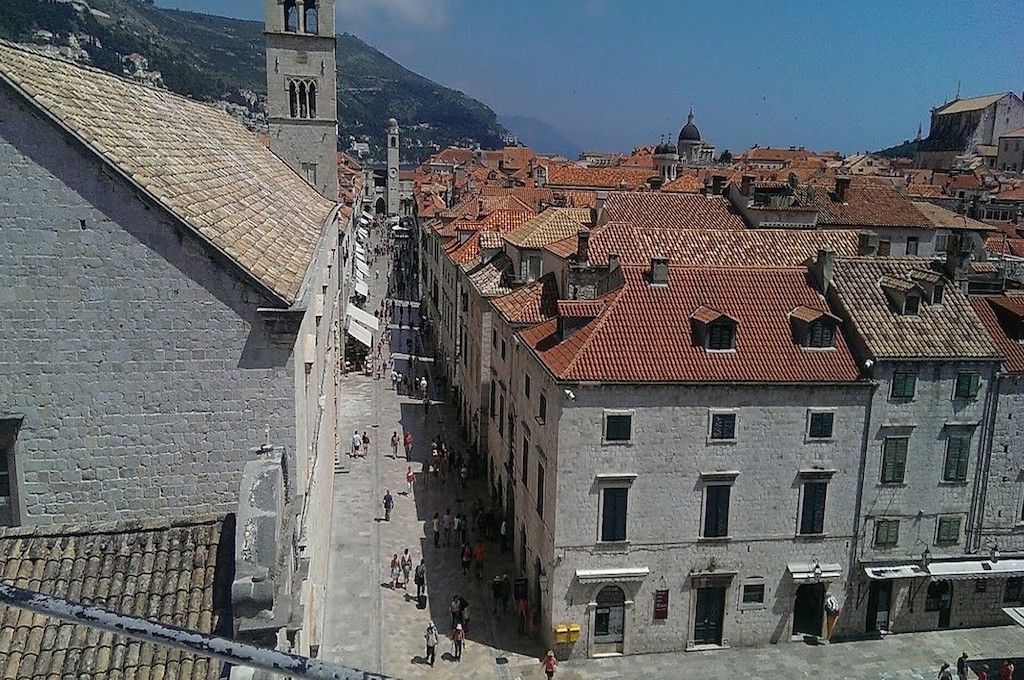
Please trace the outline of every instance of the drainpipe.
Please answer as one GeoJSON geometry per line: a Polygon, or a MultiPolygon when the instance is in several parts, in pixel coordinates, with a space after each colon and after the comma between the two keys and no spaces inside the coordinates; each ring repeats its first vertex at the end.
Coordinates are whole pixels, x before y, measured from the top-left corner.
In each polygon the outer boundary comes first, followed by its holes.
{"type": "Polygon", "coordinates": [[[983,519],[989,479],[995,421],[999,393],[1002,382],[1009,376],[997,370],[986,394],[978,451],[977,464],[971,503],[965,535],[965,546],[967,554],[977,554],[981,548],[983,519]]]}
{"type": "Polygon", "coordinates": [[[855,505],[854,530],[850,548],[850,561],[849,572],[850,578],[846,581],[849,585],[857,569],[857,561],[863,526],[862,513],[866,472],[866,456],[871,437],[873,404],[874,395],[880,385],[877,381],[871,381],[862,437],[860,456],[858,466],[855,505]]]}

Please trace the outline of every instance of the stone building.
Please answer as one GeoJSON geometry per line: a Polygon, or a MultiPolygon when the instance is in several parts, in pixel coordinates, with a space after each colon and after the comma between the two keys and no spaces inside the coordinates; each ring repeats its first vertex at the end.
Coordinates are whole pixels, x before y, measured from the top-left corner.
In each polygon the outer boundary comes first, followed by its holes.
{"type": "Polygon", "coordinates": [[[1024,126],[1007,132],[998,137],[998,147],[995,167],[1000,170],[1014,172],[1024,172],[1024,126]]]}
{"type": "Polygon", "coordinates": [[[400,182],[399,173],[400,151],[400,130],[398,122],[395,118],[388,119],[386,156],[387,162],[387,215],[398,215],[400,211],[400,182]]]}
{"type": "Polygon", "coordinates": [[[341,285],[339,210],[230,117],[203,104],[95,70],[48,59],[3,42],[0,51],[0,192],[6,197],[0,246],[10,263],[0,269],[0,313],[3,317],[0,405],[7,524],[81,523],[238,512],[238,532],[233,605],[237,614],[261,610],[274,615],[235,623],[237,635],[274,646],[283,630],[289,647],[305,654],[318,643],[327,565],[330,512],[335,452],[341,285]],[[251,496],[242,484],[258,485],[267,492],[251,496]]]}
{"type": "Polygon", "coordinates": [[[958,156],[973,154],[992,156],[1001,136],[1024,126],[1024,102],[1015,92],[1003,92],[984,96],[955,100],[942,106],[932,109],[929,135],[918,144],[915,160],[915,167],[942,170],[953,169],[958,156]]]}

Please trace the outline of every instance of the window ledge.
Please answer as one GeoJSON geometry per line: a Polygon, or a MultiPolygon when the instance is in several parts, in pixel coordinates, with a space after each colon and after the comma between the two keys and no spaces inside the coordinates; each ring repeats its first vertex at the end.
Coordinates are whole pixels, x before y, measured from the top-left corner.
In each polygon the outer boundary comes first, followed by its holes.
{"type": "Polygon", "coordinates": [[[908,485],[904,482],[879,482],[875,486],[890,488],[907,488],[908,485]]]}
{"type": "Polygon", "coordinates": [[[821,533],[799,533],[795,534],[794,538],[799,541],[808,542],[821,541],[826,539],[830,536],[826,531],[821,533]]]}
{"type": "Polygon", "coordinates": [[[836,441],[836,438],[834,436],[824,437],[813,437],[809,435],[805,435],[805,443],[809,444],[826,443],[831,443],[836,441]]]}
{"type": "Polygon", "coordinates": [[[720,439],[708,437],[707,440],[707,444],[712,445],[728,445],[735,444],[739,441],[737,438],[727,439],[720,439]]]}
{"type": "Polygon", "coordinates": [[[728,641],[723,638],[721,645],[705,644],[697,644],[692,641],[688,641],[686,646],[685,651],[690,652],[695,652],[710,651],[731,649],[728,641]]]}
{"type": "Polygon", "coordinates": [[[940,480],[939,485],[945,487],[954,487],[967,486],[967,479],[963,480],[940,480]]]}
{"type": "Polygon", "coordinates": [[[704,536],[698,537],[698,542],[703,543],[707,543],[711,544],[718,543],[727,543],[734,539],[730,535],[725,536],[717,537],[710,537],[704,536]]]}
{"type": "Polygon", "coordinates": [[[625,446],[627,447],[635,445],[632,440],[609,440],[602,438],[601,445],[613,447],[618,446],[625,446]]]}
{"type": "Polygon", "coordinates": [[[595,551],[600,552],[626,552],[631,548],[629,540],[624,540],[622,541],[598,541],[595,545],[595,551]]]}
{"type": "Polygon", "coordinates": [[[766,610],[768,606],[764,603],[741,603],[737,606],[739,611],[749,611],[766,610]]]}

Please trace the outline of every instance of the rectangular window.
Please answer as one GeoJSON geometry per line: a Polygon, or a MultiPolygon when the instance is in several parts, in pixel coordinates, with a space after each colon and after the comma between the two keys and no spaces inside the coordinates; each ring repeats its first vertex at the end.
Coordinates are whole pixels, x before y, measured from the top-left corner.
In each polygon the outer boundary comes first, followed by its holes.
{"type": "Polygon", "coordinates": [[[980,374],[973,372],[959,372],[957,376],[955,390],[955,398],[960,399],[972,399],[976,398],[979,392],[980,384],[980,374]]]}
{"type": "Polygon", "coordinates": [[[531,380],[529,374],[524,374],[524,394],[528,399],[531,395],[531,380]]]}
{"type": "Polygon", "coordinates": [[[943,254],[947,251],[948,234],[944,233],[938,233],[935,238],[935,251],[937,255],[943,254]]]}
{"type": "Polygon", "coordinates": [[[301,169],[304,177],[310,186],[316,187],[317,181],[317,165],[310,163],[301,163],[301,169]]]}
{"type": "Polygon", "coordinates": [[[544,497],[545,473],[543,465],[538,461],[537,470],[536,508],[538,514],[543,521],[544,513],[544,497]]]}
{"type": "Polygon", "coordinates": [[[914,237],[908,237],[906,243],[906,256],[918,256],[918,248],[919,242],[918,238],[914,237]]]}
{"type": "Polygon", "coordinates": [[[528,488],[529,443],[527,436],[524,436],[522,446],[522,463],[521,467],[522,473],[522,482],[524,486],[528,488]]]}
{"type": "Polygon", "coordinates": [[[754,584],[746,584],[743,586],[742,599],[742,603],[747,604],[760,604],[764,603],[765,589],[765,585],[762,583],[756,583],[754,584]]]}
{"type": "Polygon", "coordinates": [[[496,394],[497,382],[492,379],[490,386],[490,416],[494,417],[496,413],[496,394]]]}
{"type": "Polygon", "coordinates": [[[601,530],[601,541],[626,541],[626,524],[628,488],[605,488],[602,493],[603,499],[601,530]]]}
{"type": "Polygon", "coordinates": [[[891,254],[891,241],[888,239],[880,239],[878,248],[877,253],[878,256],[887,256],[891,254]]]}
{"type": "Polygon", "coordinates": [[[960,533],[960,524],[961,522],[959,517],[940,517],[937,523],[936,544],[954,544],[958,542],[960,533]]]}
{"type": "Polygon", "coordinates": [[[0,419],[0,526],[9,526],[17,524],[15,463],[15,448],[18,431],[21,423],[21,419],[0,419]]]}
{"type": "Polygon", "coordinates": [[[539,396],[538,412],[537,419],[541,423],[546,423],[547,402],[546,397],[542,392],[539,396]]]}
{"type": "Polygon", "coordinates": [[[704,538],[716,538],[728,536],[729,504],[731,485],[710,485],[706,487],[705,498],[704,538]]]}
{"type": "Polygon", "coordinates": [[[894,372],[892,380],[890,398],[907,399],[913,399],[916,387],[916,373],[910,372],[894,372]]]}
{"type": "Polygon", "coordinates": [[[830,323],[823,321],[819,321],[812,324],[809,329],[807,342],[809,347],[818,348],[828,348],[834,346],[834,329],[830,323]]]}
{"type": "Polygon", "coordinates": [[[631,440],[631,428],[632,414],[613,414],[607,413],[605,416],[605,423],[604,440],[610,442],[627,442],[631,440]]]}
{"type": "Polygon", "coordinates": [[[903,315],[918,315],[919,313],[921,299],[919,295],[915,293],[911,293],[905,297],[904,302],[903,315]]]}
{"type": "Polygon", "coordinates": [[[887,437],[883,445],[881,479],[881,484],[900,484],[904,482],[909,441],[909,437],[887,437]]]}
{"type": "Polygon", "coordinates": [[[714,440],[731,440],[735,439],[736,431],[736,414],[732,413],[714,413],[711,417],[710,438],[714,440]]]}
{"type": "Polygon", "coordinates": [[[824,519],[828,482],[804,482],[803,487],[803,493],[799,533],[804,535],[824,534],[824,519]]]}
{"type": "Polygon", "coordinates": [[[833,432],[834,413],[830,412],[811,412],[809,420],[808,437],[814,439],[831,439],[833,432]]]}
{"type": "Polygon", "coordinates": [[[940,284],[936,284],[932,289],[932,297],[931,302],[933,305],[937,305],[941,304],[943,300],[944,290],[944,286],[940,284]]]}
{"type": "Polygon", "coordinates": [[[507,348],[505,339],[502,339],[500,345],[501,346],[500,353],[502,361],[506,360],[506,350],[507,348]]]}
{"type": "Polygon", "coordinates": [[[504,434],[505,399],[504,394],[499,397],[498,423],[497,426],[499,436],[503,436],[504,434]]]}
{"type": "Polygon", "coordinates": [[[966,482],[971,439],[969,436],[951,436],[947,438],[943,477],[943,481],[950,482],[966,482]]]}
{"type": "Polygon", "coordinates": [[[1011,577],[1006,580],[1004,595],[1004,603],[1020,603],[1024,598],[1024,577],[1011,577]]]}
{"type": "Polygon", "coordinates": [[[710,325],[708,331],[708,349],[713,350],[729,350],[734,348],[734,326],[730,323],[724,323],[718,322],[710,325]]]}
{"type": "Polygon", "coordinates": [[[899,533],[899,520],[875,520],[874,542],[874,546],[878,548],[893,547],[897,545],[899,533]]]}
{"type": "Polygon", "coordinates": [[[497,348],[497,333],[496,329],[492,329],[492,347],[497,348]]]}

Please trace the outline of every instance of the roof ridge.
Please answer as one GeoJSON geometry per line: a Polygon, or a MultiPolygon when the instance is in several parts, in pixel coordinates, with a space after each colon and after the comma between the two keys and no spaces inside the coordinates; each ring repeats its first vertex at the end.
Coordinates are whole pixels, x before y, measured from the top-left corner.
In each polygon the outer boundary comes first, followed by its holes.
{"type": "Polygon", "coordinates": [[[45,525],[30,525],[11,527],[0,527],[0,540],[32,536],[62,536],[135,533],[150,532],[176,528],[213,524],[225,521],[229,513],[211,513],[199,515],[150,518],[135,520],[119,520],[89,523],[76,523],[45,525]]]}
{"type": "Polygon", "coordinates": [[[619,303],[626,288],[626,284],[625,283],[617,289],[614,299],[606,303],[600,312],[592,328],[589,335],[584,341],[574,355],[572,359],[562,371],[563,376],[570,374],[577,364],[581,357],[594,341],[600,331],[606,324],[610,315],[619,303]]]}

